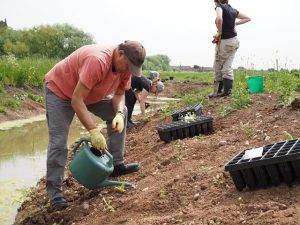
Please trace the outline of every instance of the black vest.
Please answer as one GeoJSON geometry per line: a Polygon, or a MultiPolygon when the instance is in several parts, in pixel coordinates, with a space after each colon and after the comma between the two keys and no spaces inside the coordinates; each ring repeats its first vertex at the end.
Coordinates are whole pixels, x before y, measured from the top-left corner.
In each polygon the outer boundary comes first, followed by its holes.
{"type": "Polygon", "coordinates": [[[222,34],[221,39],[228,39],[237,36],[237,34],[234,30],[235,25],[235,21],[239,13],[239,11],[233,8],[228,4],[218,4],[216,8],[221,6],[223,13],[222,19],[223,17],[222,34]]]}

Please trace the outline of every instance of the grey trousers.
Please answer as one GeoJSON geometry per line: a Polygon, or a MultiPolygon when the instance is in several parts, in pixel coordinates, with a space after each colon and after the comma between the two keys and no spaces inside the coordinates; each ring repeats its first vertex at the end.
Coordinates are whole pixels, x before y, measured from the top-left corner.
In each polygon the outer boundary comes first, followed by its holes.
{"type": "Polygon", "coordinates": [[[225,78],[232,80],[234,79],[234,76],[232,66],[233,61],[238,48],[239,48],[239,41],[236,36],[235,38],[226,39],[222,39],[219,45],[216,45],[215,55],[214,66],[214,73],[215,81],[222,81],[224,77],[225,78]]]}
{"type": "MultiPolygon", "coordinates": [[[[63,197],[62,183],[64,178],[64,171],[67,159],[67,139],[70,125],[73,119],[75,113],[71,105],[71,102],[62,99],[57,96],[44,85],[44,91],[46,103],[46,113],[48,125],[49,140],[47,158],[46,186],[50,200],[59,197],[63,197]]],[[[107,143],[109,152],[113,155],[114,165],[118,165],[124,162],[124,154],[127,120],[127,107],[124,108],[125,119],[124,120],[124,129],[122,133],[112,132],[111,122],[115,115],[113,107],[112,100],[103,100],[87,106],[88,110],[94,114],[107,122],[108,138],[107,143]]]]}

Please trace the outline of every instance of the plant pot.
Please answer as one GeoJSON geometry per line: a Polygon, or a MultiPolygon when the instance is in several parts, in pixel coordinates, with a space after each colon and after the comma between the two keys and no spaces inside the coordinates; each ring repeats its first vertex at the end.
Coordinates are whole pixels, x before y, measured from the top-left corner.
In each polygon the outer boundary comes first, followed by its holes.
{"type": "Polygon", "coordinates": [[[245,154],[246,150],[242,151],[225,165],[225,171],[229,171],[229,172],[237,190],[241,191],[245,188],[254,189],[262,187],[265,188],[270,186],[274,186],[278,185],[284,181],[289,187],[296,181],[300,181],[300,139],[293,140],[287,141],[264,146],[262,147],[263,149],[262,156],[254,158],[244,159],[243,157],[245,154]]]}
{"type": "Polygon", "coordinates": [[[198,103],[199,104],[197,104],[190,106],[187,107],[179,110],[173,113],[172,115],[173,121],[178,121],[182,115],[183,117],[188,113],[193,113],[197,116],[203,115],[202,114],[202,105],[198,103]]]}
{"type": "Polygon", "coordinates": [[[208,134],[212,132],[213,132],[213,120],[211,117],[205,116],[199,116],[194,120],[189,122],[181,121],[173,121],[172,123],[164,124],[157,126],[156,128],[158,132],[159,136],[162,141],[169,142],[173,140],[182,139],[197,136],[201,134],[208,134]]]}

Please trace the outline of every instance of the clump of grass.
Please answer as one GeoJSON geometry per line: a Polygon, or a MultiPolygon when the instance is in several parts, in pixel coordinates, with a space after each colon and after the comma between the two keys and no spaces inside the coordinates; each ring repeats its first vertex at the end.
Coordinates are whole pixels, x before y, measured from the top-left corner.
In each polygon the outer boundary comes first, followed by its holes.
{"type": "Polygon", "coordinates": [[[225,117],[230,114],[233,110],[234,109],[230,106],[229,106],[222,104],[221,106],[216,109],[216,110],[221,117],[225,117]]]}
{"type": "Polygon", "coordinates": [[[238,110],[247,108],[251,106],[252,102],[252,101],[249,95],[248,91],[241,82],[237,82],[235,83],[235,87],[232,91],[231,97],[232,104],[232,108],[238,110]]]}
{"type": "Polygon", "coordinates": [[[176,102],[169,102],[167,105],[163,106],[160,112],[160,114],[161,118],[165,119],[167,117],[171,115],[172,115],[173,112],[176,111],[177,107],[178,109],[178,103],[176,102]]]}

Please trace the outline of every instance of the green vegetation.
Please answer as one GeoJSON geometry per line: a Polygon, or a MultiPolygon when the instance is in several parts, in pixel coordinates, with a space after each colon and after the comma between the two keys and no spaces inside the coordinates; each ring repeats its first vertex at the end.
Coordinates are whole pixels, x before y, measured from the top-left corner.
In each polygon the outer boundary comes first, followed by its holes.
{"type": "Polygon", "coordinates": [[[145,61],[143,65],[143,70],[148,71],[152,70],[161,71],[168,71],[171,69],[170,64],[171,59],[166,55],[159,54],[159,55],[150,56],[146,57],[145,61]]]}
{"type": "Polygon", "coordinates": [[[165,191],[161,190],[159,194],[160,201],[161,200],[165,200],[166,199],[166,195],[165,191]]]}
{"type": "Polygon", "coordinates": [[[80,47],[87,44],[92,44],[93,42],[92,36],[70,25],[66,24],[56,24],[54,25],[43,25],[29,29],[17,30],[10,28],[0,30],[0,56],[5,55],[15,55],[17,58],[32,57],[63,58],[67,56],[75,50],[80,47]]]}
{"type": "Polygon", "coordinates": [[[15,180],[6,180],[8,181],[4,181],[0,182],[0,224],[8,224],[11,219],[13,219],[9,217],[13,214],[12,211],[13,210],[12,206],[27,200],[30,200],[29,194],[32,190],[29,188],[25,188],[17,189],[17,187],[19,183],[19,181],[15,180]],[[17,191],[12,191],[12,190],[16,190],[17,191]]]}
{"type": "Polygon", "coordinates": [[[169,103],[162,107],[161,111],[160,112],[161,118],[165,119],[166,117],[171,116],[172,113],[177,110],[178,106],[178,103],[176,102],[169,102],[169,103]]]}
{"type": "MultiPolygon", "coordinates": [[[[248,90],[247,79],[245,79],[249,76],[258,75],[263,75],[265,79],[265,92],[273,93],[278,95],[278,101],[281,106],[286,107],[290,106],[291,102],[295,99],[296,94],[300,91],[300,73],[296,69],[292,72],[288,72],[287,70],[283,70],[279,72],[275,72],[263,71],[257,72],[245,70],[239,70],[235,72],[235,78],[232,91],[231,98],[231,105],[229,106],[221,105],[217,110],[222,117],[226,116],[232,111],[250,107],[252,103],[251,95],[248,90]]],[[[212,84],[213,78],[212,73],[202,72],[204,73],[183,73],[180,72],[176,73],[164,73],[161,78],[167,78],[171,75],[177,80],[197,80],[209,82],[212,84]]],[[[209,104],[207,96],[212,90],[212,85],[209,88],[200,90],[197,92],[191,93],[187,93],[183,98],[185,105],[191,105],[197,103],[205,104],[209,104]]]]}
{"type": "Polygon", "coordinates": [[[31,58],[17,59],[13,56],[4,56],[0,58],[0,83],[4,86],[8,86],[8,85],[21,87],[26,85],[31,86],[42,87],[45,74],[59,61],[58,59],[40,58],[31,58]]]}

